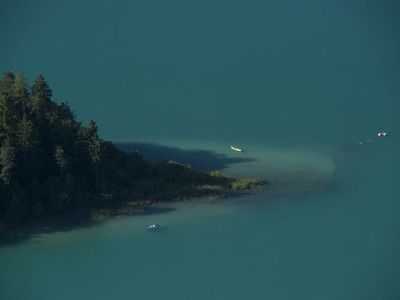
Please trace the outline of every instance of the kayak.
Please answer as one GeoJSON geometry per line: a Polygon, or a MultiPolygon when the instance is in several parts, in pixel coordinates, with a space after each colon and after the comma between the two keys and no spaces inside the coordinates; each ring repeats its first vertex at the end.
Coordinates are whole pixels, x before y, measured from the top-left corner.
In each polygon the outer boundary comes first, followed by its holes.
{"type": "Polygon", "coordinates": [[[234,151],[241,152],[242,152],[242,149],[232,146],[230,146],[230,149],[234,151]]]}

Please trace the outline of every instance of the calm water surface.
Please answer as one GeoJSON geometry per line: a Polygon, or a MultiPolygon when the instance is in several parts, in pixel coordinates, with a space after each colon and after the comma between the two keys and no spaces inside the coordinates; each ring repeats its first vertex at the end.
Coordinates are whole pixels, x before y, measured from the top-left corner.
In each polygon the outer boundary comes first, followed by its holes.
{"type": "Polygon", "coordinates": [[[57,100],[68,100],[78,117],[85,122],[92,118],[96,120],[104,137],[139,149],[150,158],[168,156],[197,165],[209,164],[232,176],[251,176],[270,179],[277,187],[213,204],[185,203],[161,208],[166,213],[117,218],[96,226],[36,235],[18,242],[0,245],[0,299],[317,299],[400,299],[400,217],[400,167],[399,158],[400,64],[399,5],[394,1],[139,1],[4,1],[0,4],[0,70],[24,71],[30,80],[39,72],[47,77],[57,100]],[[146,233],[142,228],[151,223],[161,223],[164,229],[156,233],[146,233]],[[375,139],[376,132],[383,129],[393,133],[389,139],[375,139]],[[247,149],[243,154],[228,152],[231,143],[247,149]],[[357,146],[371,137],[373,142],[357,146]]]}

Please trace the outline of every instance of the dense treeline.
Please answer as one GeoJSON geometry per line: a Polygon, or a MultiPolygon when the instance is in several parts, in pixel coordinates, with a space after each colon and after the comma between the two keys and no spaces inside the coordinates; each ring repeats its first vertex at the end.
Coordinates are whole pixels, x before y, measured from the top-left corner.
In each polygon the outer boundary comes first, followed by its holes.
{"type": "Polygon", "coordinates": [[[99,137],[95,122],[91,121],[85,126],[75,120],[74,115],[67,103],[58,104],[52,101],[52,91],[42,75],[38,75],[31,88],[29,88],[23,74],[7,72],[0,81],[0,221],[7,223],[19,222],[29,217],[80,209],[84,210],[122,196],[128,196],[133,181],[150,171],[150,165],[136,152],[128,154],[119,150],[110,142],[104,141],[99,137]]]}

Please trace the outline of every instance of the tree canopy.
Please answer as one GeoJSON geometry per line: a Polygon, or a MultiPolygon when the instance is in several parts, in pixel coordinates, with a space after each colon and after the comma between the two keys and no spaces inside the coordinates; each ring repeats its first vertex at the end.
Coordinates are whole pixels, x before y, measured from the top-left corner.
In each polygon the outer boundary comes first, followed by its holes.
{"type": "Polygon", "coordinates": [[[127,194],[126,190],[140,174],[146,173],[150,165],[138,153],[128,154],[117,149],[112,143],[102,140],[98,135],[96,123],[91,120],[86,127],[76,120],[68,104],[52,102],[52,91],[43,75],[38,75],[30,89],[23,74],[6,72],[0,82],[0,222],[13,223],[22,221],[30,217],[88,208],[95,206],[104,200],[102,195],[107,194],[117,198],[119,194],[127,194]]]}

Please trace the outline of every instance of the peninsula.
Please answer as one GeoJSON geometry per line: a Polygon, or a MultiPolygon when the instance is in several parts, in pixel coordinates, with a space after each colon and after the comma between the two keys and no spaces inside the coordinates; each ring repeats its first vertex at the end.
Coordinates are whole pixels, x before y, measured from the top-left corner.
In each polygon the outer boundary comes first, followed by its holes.
{"type": "Polygon", "coordinates": [[[91,121],[85,126],[78,122],[67,103],[57,103],[52,100],[52,91],[42,74],[38,76],[30,88],[23,74],[6,72],[0,82],[0,229],[17,226],[31,219],[68,213],[77,213],[93,218],[130,213],[137,208],[158,202],[170,202],[189,198],[220,197],[228,193],[252,189],[264,185],[265,181],[253,179],[240,179],[224,177],[217,171],[205,172],[174,161],[153,162],[145,160],[138,151],[127,153],[117,148],[112,142],[100,139],[95,121],[91,121]]]}

